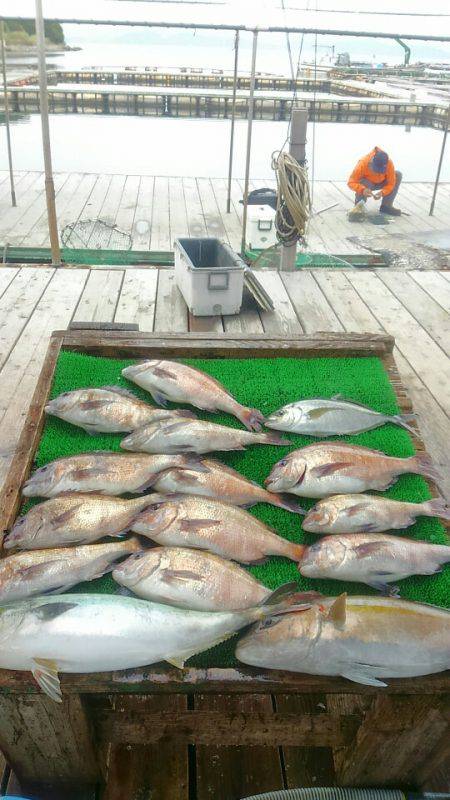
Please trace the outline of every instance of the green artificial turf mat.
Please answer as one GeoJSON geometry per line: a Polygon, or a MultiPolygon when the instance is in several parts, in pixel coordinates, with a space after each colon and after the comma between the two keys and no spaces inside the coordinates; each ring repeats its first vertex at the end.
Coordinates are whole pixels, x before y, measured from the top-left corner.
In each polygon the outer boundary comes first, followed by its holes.
{"type": "MultiPolygon", "coordinates": [[[[376,410],[389,414],[399,413],[396,398],[381,361],[377,358],[318,358],[298,359],[281,357],[273,359],[182,359],[186,363],[203,370],[222,382],[241,404],[257,408],[265,415],[285,404],[302,398],[318,396],[330,397],[338,393],[345,398],[364,403],[376,410]]],[[[152,403],[150,395],[120,376],[122,368],[136,362],[132,360],[101,358],[62,350],[58,360],[50,397],[81,387],[122,386],[132,390],[137,396],[152,403]]],[[[39,467],[56,458],[86,451],[108,449],[118,451],[122,435],[108,434],[90,436],[80,429],[54,417],[47,418],[35,462],[39,467]]],[[[300,590],[314,589],[328,595],[337,595],[343,591],[353,594],[378,594],[363,584],[303,578],[299,573],[296,564],[286,559],[273,557],[267,563],[248,567],[257,579],[273,589],[286,582],[296,581],[300,590]]],[[[314,438],[293,434],[285,434],[293,442],[289,447],[253,446],[244,452],[210,454],[261,485],[275,463],[291,450],[318,441],[314,438]]],[[[330,437],[381,450],[390,455],[405,457],[414,454],[415,450],[409,432],[391,423],[356,436],[330,437]]],[[[431,577],[412,577],[399,582],[402,598],[432,603],[444,607],[449,606],[450,566],[446,566],[441,573],[431,577]]],[[[302,517],[265,504],[259,504],[250,512],[273,527],[284,537],[293,541],[311,543],[317,540],[316,535],[304,533],[301,528],[302,517]]],[[[405,475],[385,495],[415,503],[430,498],[428,486],[421,476],[405,475]]],[[[205,667],[234,665],[235,638],[189,660],[188,664],[205,667]]],[[[436,543],[447,543],[444,526],[437,519],[421,517],[407,531],[407,536],[436,543]]],[[[109,575],[93,582],[80,585],[75,591],[117,592],[117,586],[109,575]]],[[[199,417],[231,426],[242,427],[236,419],[228,415],[198,412],[199,417]]],[[[299,505],[309,508],[315,501],[298,498],[299,505]]]]}

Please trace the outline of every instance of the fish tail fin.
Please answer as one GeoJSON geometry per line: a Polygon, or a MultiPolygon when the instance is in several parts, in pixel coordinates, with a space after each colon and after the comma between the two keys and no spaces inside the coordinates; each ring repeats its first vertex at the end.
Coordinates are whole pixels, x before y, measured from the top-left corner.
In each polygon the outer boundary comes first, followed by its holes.
{"type": "Polygon", "coordinates": [[[416,421],[417,419],[417,414],[413,413],[406,414],[400,415],[395,415],[391,417],[391,421],[407,430],[412,434],[416,436],[418,435],[417,428],[410,425],[409,422],[416,421]]]}
{"type": "Polygon", "coordinates": [[[304,515],[307,511],[301,507],[292,499],[283,497],[274,493],[270,493],[270,500],[266,501],[269,502],[273,505],[293,513],[304,515]]]}
{"type": "Polygon", "coordinates": [[[430,456],[426,454],[420,454],[415,456],[410,461],[410,465],[412,461],[415,467],[411,471],[437,482],[443,478],[441,474],[434,464],[430,456]]]}
{"type": "Polygon", "coordinates": [[[421,514],[432,517],[438,517],[445,520],[450,521],[450,507],[444,498],[439,497],[426,501],[421,504],[421,514]]]}
{"type": "Polygon", "coordinates": [[[258,409],[248,408],[241,405],[235,413],[238,418],[249,431],[260,431],[265,420],[263,414],[258,409]]]}
{"type": "Polygon", "coordinates": [[[133,535],[127,539],[122,542],[124,551],[127,552],[134,553],[139,552],[144,549],[141,542],[137,536],[133,535]]]}
{"type": "Polygon", "coordinates": [[[261,433],[259,436],[258,441],[263,444],[268,444],[284,446],[294,444],[291,440],[284,438],[278,434],[266,433],[261,433]]]}
{"type": "Polygon", "coordinates": [[[295,611],[302,611],[307,609],[323,595],[315,591],[307,592],[297,592],[297,583],[291,582],[282,585],[270,594],[260,605],[260,610],[263,617],[271,617],[295,611]]]}
{"type": "Polygon", "coordinates": [[[302,560],[306,550],[308,546],[301,544],[289,543],[289,555],[292,559],[298,563],[302,560]]]}

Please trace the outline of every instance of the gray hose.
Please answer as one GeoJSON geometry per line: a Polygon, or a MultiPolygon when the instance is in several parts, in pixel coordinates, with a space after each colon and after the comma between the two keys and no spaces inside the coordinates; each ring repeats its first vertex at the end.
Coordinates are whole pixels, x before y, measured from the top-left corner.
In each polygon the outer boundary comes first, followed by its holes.
{"type": "Polygon", "coordinates": [[[358,789],[333,787],[327,788],[299,788],[276,791],[244,798],[241,800],[405,800],[405,796],[403,792],[399,790],[383,789],[358,789]]]}

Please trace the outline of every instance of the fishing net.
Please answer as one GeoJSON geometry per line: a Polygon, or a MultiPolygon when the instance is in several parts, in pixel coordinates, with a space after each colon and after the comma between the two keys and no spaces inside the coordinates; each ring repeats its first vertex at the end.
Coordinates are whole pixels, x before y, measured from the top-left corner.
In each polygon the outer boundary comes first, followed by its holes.
{"type": "Polygon", "coordinates": [[[82,220],[66,225],[61,233],[61,239],[63,246],[74,249],[108,250],[131,250],[132,246],[132,236],[126,232],[122,231],[115,226],[100,219],[93,220],[82,220]]]}
{"type": "MultiPolygon", "coordinates": [[[[314,267],[344,267],[351,268],[353,264],[337,256],[327,254],[300,250],[297,254],[295,264],[296,269],[314,267]]],[[[280,241],[268,248],[262,250],[248,249],[245,254],[249,261],[251,261],[254,268],[265,268],[279,271],[281,268],[281,261],[283,246],[281,242],[280,241]]]]}

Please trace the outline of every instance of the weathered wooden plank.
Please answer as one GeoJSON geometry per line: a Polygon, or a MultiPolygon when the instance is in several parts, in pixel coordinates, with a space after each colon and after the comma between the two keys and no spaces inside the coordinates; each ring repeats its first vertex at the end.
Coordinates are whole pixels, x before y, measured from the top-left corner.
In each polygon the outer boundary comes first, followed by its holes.
{"type": "Polygon", "coordinates": [[[358,729],[356,737],[350,746],[338,769],[338,780],[340,785],[362,786],[382,784],[384,786],[415,783],[414,779],[421,766],[439,743],[446,740],[448,732],[448,713],[445,709],[443,700],[422,696],[411,697],[407,696],[390,697],[379,694],[374,700],[371,708],[365,715],[364,720],[358,729]]]}
{"type": "Polygon", "coordinates": [[[306,333],[313,333],[319,331],[339,331],[343,328],[333,309],[321,290],[312,273],[308,271],[302,271],[298,273],[284,273],[280,275],[302,326],[306,333]]]}
{"type": "Polygon", "coordinates": [[[0,299],[8,288],[19,272],[19,267],[0,267],[0,299]]]}
{"type": "Polygon", "coordinates": [[[76,695],[64,697],[62,704],[57,704],[45,695],[37,694],[28,696],[16,697],[0,696],[0,747],[10,765],[21,783],[63,784],[73,781],[79,786],[95,783],[101,778],[90,724],[80,697],[76,695]]]}
{"type": "Polygon", "coordinates": [[[183,178],[169,178],[169,197],[170,219],[170,244],[169,249],[173,250],[173,244],[176,238],[189,236],[189,231],[188,220],[183,187],[183,178]]]}
{"type": "MultiPolygon", "coordinates": [[[[282,751],[286,784],[287,788],[323,786],[330,786],[335,785],[335,778],[333,758],[333,748],[336,743],[326,747],[314,747],[308,734],[298,741],[298,746],[283,746],[282,751]]],[[[295,713],[305,715],[309,717],[327,713],[326,696],[318,694],[314,695],[294,695],[276,694],[274,698],[276,710],[281,713],[295,713]]]]}
{"type": "Polygon", "coordinates": [[[155,177],[151,237],[151,250],[171,250],[170,214],[169,201],[169,179],[166,177],[155,177]]]}
{"type": "Polygon", "coordinates": [[[241,745],[245,746],[272,745],[298,745],[306,736],[311,746],[344,746],[349,743],[355,731],[356,720],[350,717],[342,718],[327,714],[314,714],[296,713],[292,711],[281,713],[273,712],[271,701],[267,704],[260,703],[260,698],[251,698],[251,703],[240,707],[240,713],[235,709],[216,708],[214,703],[205,710],[204,706],[194,710],[178,711],[172,717],[164,711],[147,711],[143,714],[134,704],[132,712],[126,706],[121,713],[108,709],[98,712],[97,725],[102,738],[113,743],[140,744],[143,740],[152,744],[173,736],[189,744],[208,745],[241,745]],[[258,707],[258,714],[254,713],[253,705],[258,707]]]}
{"type": "Polygon", "coordinates": [[[189,312],[188,319],[189,331],[197,333],[200,332],[207,332],[218,333],[224,331],[223,321],[221,315],[209,316],[195,316],[189,312]]]}
{"type": "Polygon", "coordinates": [[[227,202],[227,181],[223,179],[211,179],[211,184],[215,197],[218,209],[221,214],[223,223],[229,243],[236,251],[240,251],[241,239],[241,222],[240,217],[236,209],[236,201],[232,196],[230,207],[230,213],[226,212],[227,202]]]}
{"type": "Polygon", "coordinates": [[[22,269],[0,299],[0,369],[4,364],[33,311],[54,273],[54,269],[22,269]]]}
{"type": "Polygon", "coordinates": [[[44,178],[42,173],[35,172],[28,173],[26,181],[22,181],[22,185],[17,194],[17,204],[14,208],[8,204],[5,209],[1,203],[0,228],[0,242],[4,244],[10,241],[10,234],[13,234],[15,227],[18,222],[28,211],[36,200],[41,196],[44,191],[44,178]]]}
{"type": "Polygon", "coordinates": [[[183,180],[183,187],[187,213],[189,232],[189,237],[205,237],[208,235],[200,199],[198,192],[198,187],[195,178],[184,177],[183,180]]]}
{"type": "Polygon", "coordinates": [[[124,273],[116,270],[99,271],[91,270],[86,284],[73,317],[74,321],[113,321],[121,287],[124,275],[124,273]]]}
{"type": "Polygon", "coordinates": [[[448,392],[448,386],[450,382],[450,362],[439,346],[434,341],[430,335],[419,326],[414,318],[384,284],[378,276],[372,273],[361,273],[355,270],[354,272],[346,272],[347,276],[360,295],[372,309],[384,328],[388,330],[395,336],[397,347],[418,374],[420,374],[431,393],[446,414],[450,416],[450,396],[448,392]]]}
{"type": "Polygon", "coordinates": [[[275,333],[289,336],[294,333],[302,333],[302,327],[298,319],[285,287],[278,273],[273,271],[258,272],[258,278],[260,282],[273,301],[274,306],[274,310],[269,312],[261,311],[260,314],[265,333],[274,334],[275,333]]]}
{"type": "MultiPolygon", "coordinates": [[[[197,800],[228,800],[284,788],[283,777],[279,749],[275,746],[246,746],[238,740],[237,746],[214,746],[196,746],[197,800]]],[[[211,713],[215,712],[217,716],[233,714],[237,720],[251,716],[256,720],[262,715],[267,717],[272,711],[271,696],[252,695],[231,697],[222,694],[209,696],[196,695],[194,701],[196,711],[207,710],[211,713]]]]}
{"type": "Polygon", "coordinates": [[[188,310],[183,298],[176,284],[173,270],[159,270],[158,284],[154,325],[155,331],[174,332],[185,333],[188,329],[188,310]]]}
{"type": "Polygon", "coordinates": [[[127,176],[119,208],[116,217],[116,224],[119,229],[126,233],[132,234],[134,224],[136,207],[140,183],[140,176],[130,175],[127,176]]]}
{"type": "Polygon", "coordinates": [[[428,332],[433,339],[449,357],[450,355],[450,315],[434,300],[430,297],[428,293],[414,282],[407,273],[390,270],[378,270],[377,275],[424,330],[428,332]]]}
{"type": "Polygon", "coordinates": [[[136,206],[133,234],[133,250],[144,250],[148,251],[150,247],[152,217],[154,186],[154,178],[150,176],[141,176],[138,196],[136,206]]]}
{"type": "MultiPolygon", "coordinates": [[[[189,795],[188,748],[174,737],[170,737],[153,745],[142,743],[130,745],[117,744],[111,747],[107,780],[104,791],[101,796],[102,800],[169,800],[187,800],[189,795]]],[[[183,696],[133,696],[118,698],[116,702],[116,713],[121,714],[135,708],[146,715],[157,712],[173,717],[187,709],[187,698],[183,696]]]]}
{"type": "Polygon", "coordinates": [[[450,287],[443,274],[434,270],[428,270],[420,271],[416,270],[409,273],[410,277],[420,285],[432,298],[438,304],[450,315],[450,287]]]}
{"type": "MultiPolygon", "coordinates": [[[[7,240],[11,245],[32,244],[32,230],[46,211],[46,202],[43,182],[34,202],[28,207],[26,211],[13,226],[7,236],[7,240]]],[[[68,179],[67,174],[57,174],[54,178],[55,191],[56,195],[65,184],[68,179]]]]}
{"type": "Polygon", "coordinates": [[[255,301],[247,290],[244,288],[242,307],[240,313],[236,315],[227,315],[223,316],[223,320],[224,330],[228,333],[240,333],[244,334],[251,333],[256,334],[263,333],[263,327],[257,306],[255,301]]]}
{"type": "MultiPolygon", "coordinates": [[[[66,225],[71,225],[77,222],[81,218],[86,218],[90,215],[84,213],[84,210],[94,188],[97,177],[95,174],[83,174],[77,186],[73,189],[72,193],[67,192],[64,198],[58,194],[56,198],[59,230],[62,234],[66,225]]],[[[48,242],[48,235],[46,228],[48,229],[48,223],[44,214],[39,224],[43,226],[32,230],[35,237],[37,244],[38,231],[42,230],[44,236],[47,236],[43,243],[48,242]]],[[[77,236],[72,246],[78,247],[82,246],[79,237],[77,236]]]]}
{"type": "Polygon", "coordinates": [[[208,237],[217,238],[221,240],[228,241],[227,233],[222,218],[212,187],[211,182],[209,178],[197,178],[197,185],[208,237]]]}
{"type": "Polygon", "coordinates": [[[158,281],[158,270],[146,269],[137,269],[130,271],[126,270],[114,318],[115,322],[127,322],[138,323],[140,331],[152,331],[154,323],[157,285],[158,281]]]}
{"type": "Polygon", "coordinates": [[[126,176],[122,175],[113,175],[110,183],[99,215],[102,220],[110,225],[114,225],[121,202],[125,184],[126,176]]]}

